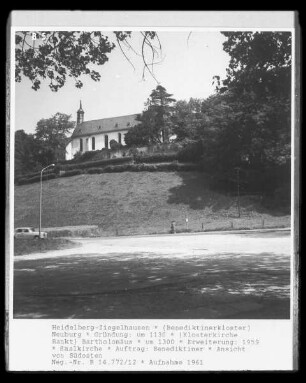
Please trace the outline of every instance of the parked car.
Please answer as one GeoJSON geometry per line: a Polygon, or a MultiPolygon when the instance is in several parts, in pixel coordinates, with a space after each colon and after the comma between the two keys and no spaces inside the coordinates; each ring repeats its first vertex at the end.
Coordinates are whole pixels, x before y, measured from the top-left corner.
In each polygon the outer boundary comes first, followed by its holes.
{"type": "MultiPolygon", "coordinates": [[[[23,227],[21,228],[16,228],[14,231],[14,238],[25,238],[38,239],[39,237],[39,231],[32,227],[23,227]]],[[[41,239],[47,238],[47,233],[42,231],[41,230],[40,237],[41,239]]]]}

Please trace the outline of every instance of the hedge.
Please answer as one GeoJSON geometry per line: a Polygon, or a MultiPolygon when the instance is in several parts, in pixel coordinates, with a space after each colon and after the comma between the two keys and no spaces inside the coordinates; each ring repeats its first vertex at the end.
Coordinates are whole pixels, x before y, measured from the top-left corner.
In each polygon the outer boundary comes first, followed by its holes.
{"type": "Polygon", "coordinates": [[[75,170],[66,171],[59,176],[62,177],[68,177],[77,175],[84,174],[84,171],[80,169],[73,169],[75,170]]]}
{"type": "Polygon", "coordinates": [[[123,172],[127,171],[134,172],[146,171],[150,172],[159,171],[188,171],[199,170],[199,166],[193,163],[189,164],[171,163],[163,164],[129,164],[114,166],[110,165],[103,168],[91,168],[87,170],[87,174],[95,174],[108,173],[123,172]]]}
{"type": "Polygon", "coordinates": [[[155,154],[142,156],[136,155],[135,158],[135,163],[157,163],[168,162],[173,161],[178,159],[178,154],[176,153],[167,153],[169,154],[163,153],[159,153],[155,154]]]}
{"type": "Polygon", "coordinates": [[[110,165],[121,164],[128,163],[133,161],[133,157],[122,157],[120,158],[107,159],[96,161],[90,161],[82,163],[78,163],[66,165],[61,165],[59,166],[60,170],[73,170],[77,168],[78,169],[84,169],[94,167],[100,167],[110,165]]]}
{"type": "Polygon", "coordinates": [[[90,174],[98,174],[103,173],[103,168],[89,168],[88,170],[87,168],[87,173],[90,174]]]}
{"type": "MultiPolygon", "coordinates": [[[[110,165],[103,167],[96,167],[85,169],[81,169],[81,168],[64,171],[60,176],[54,173],[47,175],[43,175],[43,180],[52,179],[59,177],[69,177],[82,174],[94,174],[111,173],[128,172],[126,171],[134,172],[138,172],[145,171],[149,172],[162,171],[195,171],[200,170],[199,165],[192,163],[181,163],[174,162],[170,163],[148,164],[141,163],[137,164],[110,165]]],[[[20,179],[17,184],[20,185],[32,183],[40,181],[40,177],[33,177],[29,178],[20,179]]]]}
{"type": "MultiPolygon", "coordinates": [[[[15,177],[15,182],[18,183],[20,181],[26,180],[32,178],[40,177],[41,171],[37,171],[39,172],[36,172],[25,174],[24,175],[15,177]]],[[[43,177],[48,176],[51,174],[55,174],[56,173],[55,168],[51,168],[53,169],[46,170],[43,174],[43,177]]]]}
{"type": "MultiPolygon", "coordinates": [[[[31,177],[27,177],[16,180],[16,182],[18,185],[22,185],[27,184],[38,182],[40,181],[40,174],[39,176],[31,177]]],[[[57,176],[58,175],[54,173],[50,173],[48,174],[43,174],[42,179],[43,181],[51,179],[55,179],[57,176]]]]}

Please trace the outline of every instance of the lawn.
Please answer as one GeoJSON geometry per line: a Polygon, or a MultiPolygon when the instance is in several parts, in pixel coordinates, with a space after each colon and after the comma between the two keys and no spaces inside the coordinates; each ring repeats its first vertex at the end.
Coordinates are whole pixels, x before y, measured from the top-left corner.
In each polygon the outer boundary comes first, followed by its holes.
{"type": "MultiPolygon", "coordinates": [[[[241,218],[237,217],[237,202],[235,197],[215,192],[209,189],[209,181],[203,174],[191,171],[189,172],[133,172],[98,174],[89,175],[85,174],[67,178],[60,178],[43,182],[43,198],[42,227],[53,227],[83,225],[99,225],[104,235],[123,235],[165,233],[170,231],[171,221],[176,221],[177,231],[188,231],[217,230],[247,228],[276,227],[290,227],[290,216],[280,212],[267,210],[261,207],[257,197],[247,196],[241,197],[241,218]]],[[[39,219],[39,183],[15,187],[15,226],[37,226],[39,219]]]]}

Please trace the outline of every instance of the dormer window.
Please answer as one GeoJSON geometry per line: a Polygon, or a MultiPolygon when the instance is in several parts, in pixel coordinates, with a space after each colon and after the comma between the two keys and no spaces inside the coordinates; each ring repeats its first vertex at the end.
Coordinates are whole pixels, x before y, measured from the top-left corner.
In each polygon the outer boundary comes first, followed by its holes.
{"type": "Polygon", "coordinates": [[[116,129],[118,127],[118,123],[116,123],[115,125],[116,129]]]}

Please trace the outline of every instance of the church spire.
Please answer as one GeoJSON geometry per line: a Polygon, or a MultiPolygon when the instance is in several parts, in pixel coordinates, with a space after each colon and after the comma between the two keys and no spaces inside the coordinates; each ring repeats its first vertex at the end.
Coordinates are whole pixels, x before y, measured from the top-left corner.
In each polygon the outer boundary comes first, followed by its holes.
{"type": "Polygon", "coordinates": [[[80,99],[80,106],[78,111],[77,112],[77,124],[81,124],[84,120],[84,112],[82,108],[82,103],[80,99]]]}

